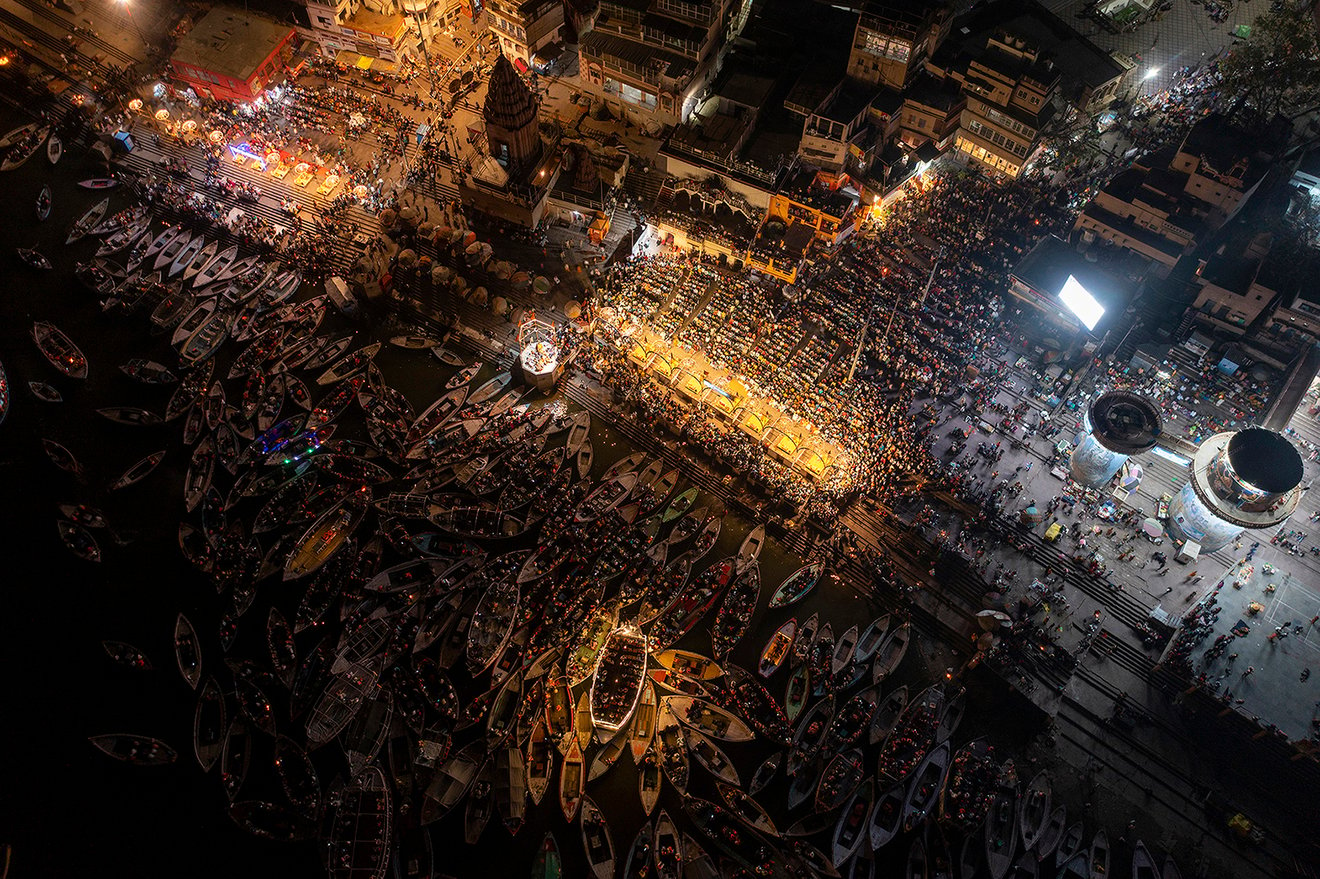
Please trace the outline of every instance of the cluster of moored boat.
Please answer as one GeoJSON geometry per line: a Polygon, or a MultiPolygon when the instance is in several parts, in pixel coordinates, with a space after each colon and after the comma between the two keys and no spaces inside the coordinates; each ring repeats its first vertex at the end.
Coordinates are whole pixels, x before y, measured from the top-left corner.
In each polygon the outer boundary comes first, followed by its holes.
{"type": "MultiPolygon", "coordinates": [[[[575,823],[594,876],[714,877],[742,870],[768,876],[872,875],[875,861],[863,855],[910,834],[909,877],[953,876],[943,831],[966,833],[960,865],[1002,878],[1055,856],[1066,871],[1080,855],[1080,829],[1066,824],[1039,778],[1021,798],[982,742],[952,749],[965,699],[938,686],[909,697],[907,687],[885,688],[913,638],[908,622],[886,616],[839,633],[817,615],[782,622],[763,646],[755,674],[730,661],[760,604],[764,527],[754,528],[730,557],[714,558],[724,516],[662,462],[638,453],[611,464],[597,480],[590,416],[555,403],[533,406],[505,372],[481,382],[482,365],[423,335],[396,336],[393,346],[457,370],[420,414],[375,363],[382,345],[322,330],[327,297],[293,298],[299,279],[173,228],[153,234],[146,213],[125,210],[100,232],[106,206],[78,223],[92,236],[135,227],[120,285],[101,292],[127,312],[151,302],[153,327],[173,335],[178,364],[136,359],[120,366],[130,380],[171,389],[163,411],[121,405],[98,410],[106,419],[137,427],[179,422],[188,457],[178,541],[183,554],[222,594],[225,611],[205,635],[181,612],[173,632],[176,666],[195,696],[193,756],[205,772],[216,771],[233,820],[256,835],[287,840],[321,836],[332,877],[382,877],[393,863],[408,865],[405,875],[430,875],[432,823],[460,814],[467,841],[476,843],[493,821],[516,835],[534,808],[556,811],[575,823]],[[629,764],[646,822],[631,840],[621,839],[587,788],[629,764]],[[779,748],[744,781],[727,749],[756,739],[779,748]],[[758,799],[773,791],[806,815],[781,830],[758,799]],[[714,778],[719,802],[690,790],[693,761],[714,778]],[[702,623],[709,625],[710,655],[687,650],[702,623]],[[658,807],[665,782],[677,792],[671,809],[658,807]]],[[[107,516],[86,504],[60,506],[59,532],[71,552],[98,562],[107,516]]],[[[115,734],[92,738],[111,757],[142,766],[175,762],[177,751],[151,735],[115,734]]],[[[57,327],[38,323],[33,337],[52,365],[70,378],[86,377],[87,359],[57,327]]],[[[779,584],[767,602],[774,612],[795,605],[825,577],[824,565],[810,561],[779,584]]],[[[152,669],[143,650],[108,640],[107,655],[135,671],[152,669]]],[[[560,875],[560,843],[547,833],[532,875],[560,875]]],[[[110,485],[121,489],[149,475],[167,452],[160,449],[110,485]]],[[[55,464],[81,476],[83,467],[58,441],[45,441],[55,464]]],[[[116,263],[96,269],[120,278],[116,263]]]]}

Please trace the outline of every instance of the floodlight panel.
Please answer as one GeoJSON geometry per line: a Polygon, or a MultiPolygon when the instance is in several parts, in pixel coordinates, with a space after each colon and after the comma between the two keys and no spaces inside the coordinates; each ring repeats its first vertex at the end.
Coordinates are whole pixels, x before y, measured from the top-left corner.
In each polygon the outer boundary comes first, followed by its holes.
{"type": "Polygon", "coordinates": [[[1104,308],[1086,288],[1073,276],[1069,275],[1059,294],[1059,299],[1082,323],[1088,331],[1094,329],[1105,312],[1104,308]]]}

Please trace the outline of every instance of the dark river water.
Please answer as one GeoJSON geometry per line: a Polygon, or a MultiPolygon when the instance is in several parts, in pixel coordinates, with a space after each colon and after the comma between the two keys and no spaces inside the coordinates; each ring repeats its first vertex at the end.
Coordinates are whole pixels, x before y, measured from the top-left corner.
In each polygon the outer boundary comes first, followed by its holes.
{"type": "MultiPolygon", "coordinates": [[[[189,453],[179,438],[181,423],[138,429],[105,421],[93,409],[120,403],[162,411],[171,389],[142,386],[122,375],[117,366],[132,357],[149,357],[172,367],[177,362],[164,337],[148,335],[146,314],[107,317],[73,277],[74,261],[92,257],[94,240],[63,246],[69,225],[100,197],[74,185],[95,172],[74,153],[53,169],[41,153],[24,167],[0,176],[0,264],[5,268],[0,307],[0,360],[9,374],[13,402],[0,430],[0,546],[5,556],[0,575],[0,639],[8,665],[0,731],[0,839],[15,844],[15,877],[323,876],[316,843],[282,844],[254,838],[230,821],[216,771],[204,776],[191,753],[194,694],[177,674],[172,646],[173,620],[183,610],[202,633],[205,672],[230,685],[215,632],[223,605],[212,585],[183,560],[174,537],[183,509],[182,484],[189,453]],[[103,508],[125,545],[97,532],[106,561],[96,566],[73,557],[58,540],[56,503],[84,502],[103,508]],[[87,742],[88,735],[121,732],[154,735],[170,743],[181,755],[172,767],[139,768],[108,759],[87,742]],[[28,334],[36,319],[54,321],[80,345],[90,361],[89,379],[78,383],[57,374],[42,358],[28,334]],[[132,463],[162,447],[169,451],[163,465],[143,482],[111,495],[104,487],[132,463]],[[99,643],[105,638],[131,642],[146,651],[156,668],[136,673],[110,662],[99,643]],[[65,444],[87,468],[86,485],[52,466],[39,447],[44,436],[65,444]],[[30,271],[12,256],[15,246],[36,246],[56,264],[52,273],[30,271]],[[27,391],[28,380],[48,380],[64,393],[64,404],[42,404],[27,391]],[[36,223],[32,204],[45,181],[54,189],[54,211],[45,223],[36,223]]],[[[580,830],[564,823],[555,795],[553,788],[514,838],[494,819],[475,848],[463,844],[461,808],[433,827],[438,875],[524,877],[545,831],[554,831],[565,857],[565,876],[585,875],[580,830]]],[[[817,611],[839,631],[877,616],[849,583],[825,584],[792,610],[767,613],[765,601],[781,580],[801,563],[772,541],[761,556],[763,592],[753,629],[733,654],[736,663],[752,669],[766,639],[790,614],[802,619],[817,611]]],[[[609,817],[620,866],[643,819],[635,768],[626,757],[587,791],[609,817]]],[[[387,380],[405,393],[419,410],[436,397],[450,371],[428,355],[385,347],[377,360],[387,380]]],[[[266,663],[264,621],[273,602],[292,620],[302,587],[275,579],[262,583],[230,655],[266,663]]],[[[955,744],[982,733],[1011,748],[1027,733],[1025,720],[1005,719],[988,697],[976,696],[955,744]]],[[[261,739],[241,798],[280,798],[270,761],[270,740],[261,739]]],[[[919,639],[892,683],[919,688],[939,675],[919,639]]],[[[630,449],[599,423],[594,429],[597,474],[630,449]]],[[[746,780],[772,748],[761,742],[726,746],[746,780]]],[[[735,551],[752,524],[729,517],[710,561],[735,551]]],[[[781,828],[802,816],[786,814],[783,775],[761,797],[781,828]]],[[[324,785],[345,770],[336,745],[314,754],[324,785]]],[[[896,875],[907,844],[901,839],[880,854],[877,876],[896,875]]],[[[718,801],[712,779],[694,763],[690,792],[718,801]]],[[[690,832],[678,796],[666,783],[660,804],[690,832]]],[[[709,652],[708,618],[679,646],[709,652]]],[[[306,631],[297,641],[300,652],[311,648],[320,634],[306,631]]],[[[350,418],[339,434],[359,437],[361,421],[350,418]]],[[[301,727],[276,714],[282,729],[301,739],[301,727]]],[[[781,670],[770,688],[781,699],[787,675],[781,670]]],[[[111,211],[128,206],[120,194],[111,198],[111,211]]],[[[19,123],[8,117],[0,131],[19,123]]]]}

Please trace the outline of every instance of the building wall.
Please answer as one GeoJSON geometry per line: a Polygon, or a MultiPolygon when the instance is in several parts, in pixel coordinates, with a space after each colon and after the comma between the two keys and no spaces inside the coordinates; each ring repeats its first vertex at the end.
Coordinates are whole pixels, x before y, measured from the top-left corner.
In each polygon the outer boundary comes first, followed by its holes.
{"type": "Polygon", "coordinates": [[[1163,250],[1153,247],[1141,240],[1132,238],[1120,230],[1114,229],[1093,216],[1083,213],[1079,217],[1075,228],[1090,231],[1115,245],[1132,251],[1157,262],[1164,267],[1163,275],[1173,268],[1179,257],[1167,253],[1163,250]]]}
{"type": "Polygon", "coordinates": [[[564,22],[564,8],[561,0],[546,0],[538,5],[529,15],[524,15],[519,8],[520,4],[507,0],[489,0],[487,6],[489,30],[496,36],[504,53],[512,59],[520,59],[529,66],[536,51],[557,39],[564,22]]]}
{"type": "Polygon", "coordinates": [[[255,66],[251,74],[244,80],[211,71],[183,62],[171,59],[170,67],[175,77],[185,82],[200,95],[209,96],[215,99],[241,103],[250,102],[261,96],[270,80],[282,72],[284,68],[281,53],[294,38],[295,32],[291,27],[288,35],[261,63],[255,66]]]}

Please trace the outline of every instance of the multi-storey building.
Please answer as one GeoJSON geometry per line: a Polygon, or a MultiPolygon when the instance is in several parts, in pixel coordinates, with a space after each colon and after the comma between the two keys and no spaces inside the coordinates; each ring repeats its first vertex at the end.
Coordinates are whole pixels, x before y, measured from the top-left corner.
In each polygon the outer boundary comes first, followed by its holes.
{"type": "Polygon", "coordinates": [[[1238,211],[1263,180],[1273,153],[1283,145],[1290,126],[1285,118],[1249,129],[1234,125],[1217,113],[1198,121],[1180,145],[1143,156],[1103,187],[1078,217],[1076,228],[1138,253],[1162,265],[1165,273],[1207,232],[1220,227],[1238,211]]]}
{"type": "Polygon", "coordinates": [[[718,70],[718,62],[730,21],[730,0],[605,0],[600,6],[591,32],[582,37],[579,46],[579,73],[584,90],[605,101],[611,110],[630,122],[653,127],[676,124],[686,120],[718,70]]]}
{"type": "Polygon", "coordinates": [[[924,60],[932,54],[947,35],[951,18],[949,7],[942,4],[926,4],[900,0],[874,0],[874,2],[861,2],[854,6],[858,14],[847,70],[848,75],[859,82],[901,89],[921,70],[924,60]]]}
{"type": "Polygon", "coordinates": [[[532,63],[536,52],[559,38],[564,22],[564,3],[559,0],[488,0],[486,7],[489,29],[495,36],[503,53],[508,56],[517,69],[525,72],[532,63]]]}
{"type": "Polygon", "coordinates": [[[304,35],[319,46],[323,55],[340,59],[343,52],[357,57],[343,59],[351,63],[359,63],[359,59],[378,60],[387,64],[394,64],[406,57],[420,53],[420,40],[425,32],[412,15],[405,16],[393,0],[304,0],[309,28],[304,35]]]}
{"type": "Polygon", "coordinates": [[[260,97],[272,82],[281,79],[292,57],[297,40],[293,27],[219,5],[206,13],[178,43],[170,60],[170,67],[175,77],[183,81],[204,97],[239,102],[250,102],[260,97]]]}
{"type": "Polygon", "coordinates": [[[1053,100],[1061,77],[1052,60],[1043,56],[1037,48],[1010,34],[1001,33],[988,39],[983,51],[973,57],[958,58],[952,66],[941,71],[960,84],[967,104],[961,112],[954,148],[960,160],[982,167],[997,175],[1011,178],[1017,176],[1038,147],[1041,130],[1056,112],[1053,100]]]}

